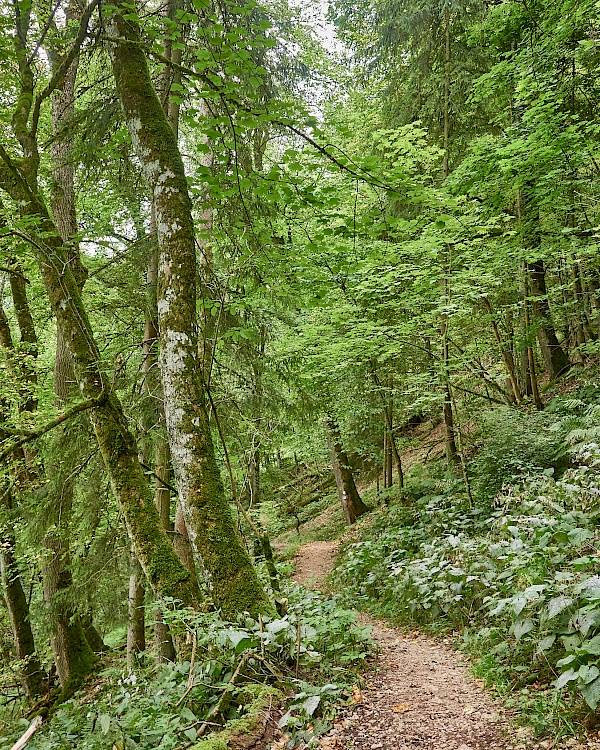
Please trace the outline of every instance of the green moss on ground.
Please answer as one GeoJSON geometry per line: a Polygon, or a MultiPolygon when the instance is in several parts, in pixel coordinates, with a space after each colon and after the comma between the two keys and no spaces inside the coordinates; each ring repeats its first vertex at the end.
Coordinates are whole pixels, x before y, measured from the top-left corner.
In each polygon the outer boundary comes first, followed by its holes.
{"type": "Polygon", "coordinates": [[[195,744],[191,750],[239,750],[253,746],[258,733],[262,736],[267,726],[266,713],[272,706],[284,697],[280,691],[269,685],[259,684],[246,686],[238,695],[237,700],[240,705],[248,705],[247,712],[241,717],[232,721],[223,730],[208,737],[195,744]]]}

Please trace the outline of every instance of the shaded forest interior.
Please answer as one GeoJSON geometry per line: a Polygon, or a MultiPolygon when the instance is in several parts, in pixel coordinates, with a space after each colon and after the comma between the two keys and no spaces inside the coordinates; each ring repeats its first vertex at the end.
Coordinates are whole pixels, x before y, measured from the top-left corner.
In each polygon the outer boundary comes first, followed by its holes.
{"type": "Polygon", "coordinates": [[[201,748],[204,734],[234,748],[237,737],[272,731],[261,720],[266,705],[278,704],[293,748],[326,731],[328,708],[348,696],[372,646],[350,610],[359,605],[406,624],[463,632],[467,651],[490,667],[483,677],[499,689],[566,689],[563,709],[541,708],[537,730],[575,733],[592,729],[600,696],[600,619],[596,524],[600,483],[600,258],[599,254],[600,16],[591,0],[451,3],[434,0],[331,0],[328,5],[190,0],[38,3],[18,0],[0,5],[1,110],[0,149],[0,569],[4,605],[1,609],[0,735],[8,748],[34,726],[28,748],[61,748],[66,735],[80,748],[201,748]],[[300,542],[336,538],[360,521],[345,541],[334,578],[340,597],[317,596],[291,584],[289,560],[300,542]],[[471,619],[480,636],[467,640],[471,619]]]}

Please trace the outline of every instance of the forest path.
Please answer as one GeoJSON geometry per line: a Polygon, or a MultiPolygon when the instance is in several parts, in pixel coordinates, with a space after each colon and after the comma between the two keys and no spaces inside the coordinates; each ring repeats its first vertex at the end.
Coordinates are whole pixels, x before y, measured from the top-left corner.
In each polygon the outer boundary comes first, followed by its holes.
{"type": "MultiPolygon", "coordinates": [[[[523,750],[535,747],[536,743],[529,743],[523,730],[516,730],[500,717],[498,709],[489,696],[471,676],[464,656],[452,650],[439,640],[435,641],[417,633],[407,634],[361,615],[361,621],[373,626],[372,636],[380,646],[372,674],[367,675],[367,688],[355,695],[353,704],[339,710],[334,728],[319,741],[323,750],[506,750],[513,748],[523,750]]],[[[296,554],[296,580],[313,588],[320,588],[334,565],[338,541],[306,544],[296,554]]]]}

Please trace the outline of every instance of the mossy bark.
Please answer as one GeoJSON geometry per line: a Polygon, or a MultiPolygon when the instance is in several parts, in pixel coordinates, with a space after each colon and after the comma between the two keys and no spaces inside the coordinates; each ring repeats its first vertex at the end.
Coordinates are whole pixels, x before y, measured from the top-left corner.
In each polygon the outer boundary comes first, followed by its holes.
{"type": "Polygon", "coordinates": [[[331,460],[339,496],[345,520],[348,525],[353,524],[359,516],[368,511],[368,507],[364,503],[359,495],[349,463],[348,457],[344,449],[338,424],[335,416],[329,415],[326,420],[326,426],[331,460]]]}
{"type": "MultiPolygon", "coordinates": [[[[32,700],[42,695],[47,689],[47,674],[42,668],[36,650],[30,619],[29,603],[24,591],[16,554],[16,540],[9,515],[13,505],[11,486],[8,477],[2,478],[4,471],[0,471],[0,505],[8,516],[0,520],[0,573],[5,601],[11,626],[16,657],[21,662],[20,677],[27,699],[32,700]]],[[[13,359],[14,347],[10,326],[2,305],[0,303],[0,345],[4,350],[20,388],[22,400],[20,408],[30,410],[35,409],[35,402],[27,385],[35,371],[27,366],[23,383],[23,369],[16,367],[13,359]]],[[[22,451],[13,456],[14,462],[11,467],[2,467],[15,481],[15,486],[28,485],[29,476],[27,471],[25,457],[22,451]]],[[[0,442],[7,437],[1,426],[7,420],[2,399],[0,397],[0,442]]],[[[27,334],[27,328],[23,329],[24,322],[20,316],[24,310],[16,297],[19,306],[18,321],[21,328],[21,341],[27,334]]],[[[13,307],[15,304],[15,289],[11,287],[13,298],[13,307]]],[[[28,303],[24,308],[29,312],[28,303]]]]}
{"type": "Polygon", "coordinates": [[[85,399],[97,399],[101,404],[90,411],[90,417],[113,491],[123,511],[127,528],[148,581],[158,594],[182,600],[186,604],[196,604],[189,583],[189,573],[179,560],[161,524],[142,466],[139,462],[136,441],[129,428],[121,404],[100,364],[101,358],[72,270],[69,266],[63,242],[48,214],[46,207],[39,195],[26,184],[23,177],[8,168],[0,168],[0,186],[19,203],[22,215],[36,219],[29,232],[37,250],[40,271],[57,324],[69,345],[80,395],[85,399]]]}
{"type": "Polygon", "coordinates": [[[167,119],[150,78],[147,62],[140,43],[139,25],[131,18],[131,6],[117,3],[117,10],[107,22],[110,55],[117,91],[135,150],[152,193],[160,252],[158,274],[158,303],[161,376],[165,401],[165,413],[173,464],[182,508],[194,544],[210,577],[214,602],[228,618],[245,611],[255,615],[273,610],[249,557],[238,537],[215,457],[205,400],[201,362],[198,356],[197,297],[196,291],[197,267],[193,219],[185,172],[176,137],[167,119]]]}
{"type": "MultiPolygon", "coordinates": [[[[41,665],[36,652],[34,638],[30,622],[29,604],[24,591],[15,555],[16,544],[15,539],[7,524],[4,524],[0,534],[0,570],[4,596],[10,620],[16,657],[23,664],[20,671],[22,684],[28,699],[32,700],[43,695],[47,688],[47,676],[41,665]]],[[[8,491],[6,487],[1,487],[0,492],[4,491],[4,496],[8,497],[8,491]]]]}
{"type": "MultiPolygon", "coordinates": [[[[45,515],[50,527],[44,542],[45,555],[42,559],[44,597],[51,622],[51,645],[60,683],[66,698],[81,684],[97,659],[87,640],[80,615],[75,604],[71,566],[71,514],[75,489],[73,474],[73,468],[79,456],[78,446],[81,434],[81,419],[67,425],[61,426],[53,433],[49,459],[46,466],[49,494],[48,511],[45,515]]],[[[53,182],[51,204],[55,224],[65,244],[66,252],[80,292],[87,273],[81,263],[78,244],[71,241],[77,232],[73,182],[72,140],[63,134],[74,114],[74,101],[77,64],[72,64],[52,98],[52,162],[53,182]]],[[[54,386],[55,402],[58,408],[66,408],[76,395],[75,376],[67,343],[58,327],[56,339],[56,352],[54,370],[54,386]]],[[[54,72],[61,61],[61,52],[47,45],[54,72]]],[[[75,7],[71,3],[67,10],[67,20],[76,17],[75,7]]]]}

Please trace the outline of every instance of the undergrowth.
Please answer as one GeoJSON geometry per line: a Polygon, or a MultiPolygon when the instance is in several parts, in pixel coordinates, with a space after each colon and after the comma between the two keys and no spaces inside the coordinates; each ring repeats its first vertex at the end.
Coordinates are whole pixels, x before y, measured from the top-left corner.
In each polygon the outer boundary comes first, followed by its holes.
{"type": "MultiPolygon", "coordinates": [[[[127,669],[123,651],[111,651],[103,670],[94,676],[94,682],[58,708],[46,725],[28,744],[28,750],[104,750],[111,747],[117,750],[173,750],[194,747],[202,737],[218,731],[251,711],[254,701],[268,693],[270,702],[284,704],[287,710],[279,723],[290,737],[290,747],[326,731],[336,703],[349,696],[361,665],[371,649],[370,628],[358,625],[352,612],[342,607],[336,598],[327,599],[295,586],[288,586],[283,593],[287,599],[287,613],[279,619],[257,621],[247,618],[236,623],[223,622],[216,614],[165,610],[164,616],[188,658],[180,662],[127,669]]],[[[3,709],[0,746],[9,747],[30,723],[28,719],[11,719],[8,707],[3,709]]]]}
{"type": "MultiPolygon", "coordinates": [[[[344,544],[335,582],[348,600],[402,625],[455,633],[460,648],[470,653],[476,673],[505,697],[507,704],[539,733],[572,734],[595,723],[595,712],[600,703],[600,585],[598,520],[600,513],[600,447],[598,442],[580,442],[593,436],[597,407],[578,397],[556,399],[548,413],[531,421],[515,416],[505,428],[493,432],[468,468],[475,488],[473,503],[468,500],[461,480],[437,466],[416,468],[409,477],[403,503],[378,509],[359,540],[344,544]],[[513,461],[515,452],[520,453],[520,462],[513,461]]],[[[503,418],[497,412],[486,426],[503,418]]]]}

